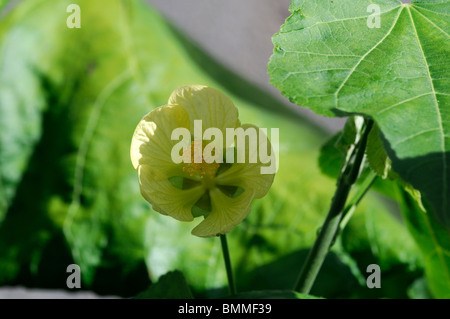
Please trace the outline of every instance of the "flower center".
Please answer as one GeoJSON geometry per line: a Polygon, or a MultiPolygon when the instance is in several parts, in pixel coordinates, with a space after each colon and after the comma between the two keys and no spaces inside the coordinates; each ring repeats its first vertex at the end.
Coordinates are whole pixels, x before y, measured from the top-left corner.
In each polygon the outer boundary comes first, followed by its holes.
{"type": "Polygon", "coordinates": [[[190,149],[183,149],[183,160],[184,164],[183,171],[188,173],[191,176],[197,175],[207,180],[211,180],[215,175],[217,170],[220,166],[220,164],[208,159],[205,159],[204,154],[204,147],[203,143],[197,143],[193,141],[191,144],[190,149]]]}

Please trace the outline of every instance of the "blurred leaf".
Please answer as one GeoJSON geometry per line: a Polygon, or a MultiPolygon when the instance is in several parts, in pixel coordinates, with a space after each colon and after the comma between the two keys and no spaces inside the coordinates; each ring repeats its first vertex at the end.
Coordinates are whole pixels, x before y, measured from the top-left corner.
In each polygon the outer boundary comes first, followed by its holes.
{"type": "Polygon", "coordinates": [[[229,298],[236,299],[324,299],[317,297],[311,295],[301,294],[294,291],[284,290],[267,290],[263,291],[254,291],[239,293],[229,298]]]}
{"type": "Polygon", "coordinates": [[[422,273],[423,262],[419,252],[413,240],[400,220],[396,219],[389,215],[380,213],[371,208],[367,208],[364,214],[355,214],[352,218],[347,226],[342,233],[340,239],[340,243],[344,248],[356,262],[363,276],[367,277],[366,269],[369,264],[379,264],[381,271],[381,276],[382,284],[381,289],[368,289],[364,281],[362,289],[358,291],[359,297],[372,298],[379,298],[383,297],[394,298],[406,298],[406,287],[416,278],[422,273]]]}
{"type": "Polygon", "coordinates": [[[342,132],[338,132],[326,141],[321,148],[319,158],[319,166],[322,173],[332,178],[336,178],[339,176],[343,163],[344,159],[344,155],[336,146],[339,140],[342,135],[342,132]]]}
{"type": "Polygon", "coordinates": [[[422,277],[417,279],[412,283],[408,289],[408,297],[412,299],[432,299],[431,293],[429,291],[427,284],[426,278],[422,277]]]}
{"type": "MultiPolygon", "coordinates": [[[[51,35],[44,39],[28,33],[22,28],[14,28],[11,19],[2,19],[0,27],[0,61],[1,65],[0,72],[0,161],[0,224],[10,205],[36,144],[41,136],[42,114],[45,108],[45,93],[42,88],[33,66],[42,61],[42,66],[48,65],[49,61],[45,59],[45,53],[34,49],[40,45],[48,45],[52,39],[51,35]]],[[[18,19],[30,13],[26,7],[14,13],[18,19]]],[[[0,9],[8,2],[3,0],[0,4],[0,9]]],[[[41,29],[43,33],[49,31],[44,25],[41,29]]]]}
{"type": "MultiPolygon", "coordinates": [[[[12,65],[4,71],[20,85],[17,89],[2,86],[6,95],[30,90],[30,96],[18,94],[27,98],[23,103],[5,103],[1,110],[26,114],[18,117],[24,122],[27,115],[39,118],[33,124],[38,132],[43,131],[22,181],[1,230],[0,251],[11,250],[0,255],[9,256],[13,253],[18,263],[40,263],[42,251],[49,239],[65,225],[65,234],[71,246],[72,254],[76,263],[80,264],[83,278],[88,285],[93,283],[96,267],[120,263],[131,264],[144,256],[142,237],[147,206],[137,201],[140,195],[128,191],[130,185],[135,185],[135,179],[129,166],[129,140],[132,126],[150,107],[143,94],[125,93],[137,88],[138,81],[131,83],[133,61],[128,57],[129,45],[112,55],[112,45],[128,37],[119,32],[109,32],[118,28],[112,18],[98,13],[97,9],[106,3],[96,2],[95,6],[83,2],[83,16],[86,20],[85,31],[68,29],[63,18],[53,12],[64,13],[69,1],[60,1],[56,4],[51,1],[29,1],[19,5],[2,24],[3,65],[12,65]],[[32,94],[35,84],[46,91],[46,96],[38,99],[32,94]],[[125,106],[135,98],[137,112],[129,112],[125,106]],[[48,105],[42,115],[34,105],[43,101],[48,105]],[[117,253],[110,260],[103,250],[107,247],[117,253]],[[104,41],[91,41],[91,36],[100,38],[104,41]],[[31,109],[23,112],[18,105],[31,109]],[[117,256],[122,256],[122,262],[117,262],[117,256]],[[123,116],[119,116],[118,108],[122,110],[123,116]],[[28,76],[31,80],[32,85],[26,82],[28,76]],[[10,61],[16,61],[20,68],[10,61]],[[105,161],[112,164],[104,165],[105,161]]],[[[9,119],[6,129],[12,125],[20,135],[28,132],[27,126],[9,119]]],[[[109,7],[116,16],[124,16],[126,11],[119,2],[109,7]]],[[[32,284],[36,267],[28,267],[26,277],[32,284]]],[[[20,146],[25,143],[13,141],[11,146],[20,146]]],[[[13,158],[8,163],[15,164],[21,162],[13,158]]],[[[27,153],[16,151],[23,158],[27,153]]],[[[8,154],[2,150],[1,156],[8,154]]]]}
{"type": "MultiPolygon", "coordinates": [[[[1,14],[3,14],[3,12],[2,12],[4,8],[11,0],[0,0],[0,14],[1,14]]],[[[1,19],[1,15],[0,16],[1,19]]]]}
{"type": "Polygon", "coordinates": [[[193,296],[191,292],[184,276],[181,271],[172,271],[160,277],[157,283],[153,284],[146,290],[138,294],[134,299],[193,299],[193,296]]]}
{"type": "MultiPolygon", "coordinates": [[[[305,261],[309,250],[303,249],[284,256],[272,262],[259,267],[242,277],[239,282],[245,287],[250,287],[256,290],[268,289],[273,290],[278,289],[287,290],[293,289],[294,283],[298,276],[301,267],[305,261]]],[[[341,260],[341,252],[334,249],[326,258],[313,287],[311,294],[318,296],[325,296],[328,298],[345,298],[351,296],[353,291],[357,289],[359,284],[350,267],[341,260]]]]}
{"type": "Polygon", "coordinates": [[[428,287],[435,298],[450,298],[450,236],[447,230],[432,217],[425,213],[421,209],[407,192],[400,190],[400,195],[402,206],[402,210],[408,227],[423,255],[425,264],[425,271],[428,287]]]}
{"type": "MultiPolygon", "coordinates": [[[[140,1],[78,1],[82,8],[83,28],[70,30],[55,12],[64,12],[70,1],[29,1],[20,4],[2,24],[2,38],[12,38],[1,55],[5,65],[11,64],[9,60],[18,57],[24,73],[33,80],[42,95],[43,113],[36,112],[40,138],[33,149],[30,161],[0,233],[0,260],[10,272],[2,273],[4,282],[33,284],[43,264],[51,264],[52,260],[43,260],[43,252],[55,236],[63,229],[75,262],[81,266],[84,285],[94,287],[109,269],[125,268],[145,258],[152,276],[156,277],[179,265],[190,270],[189,276],[196,279],[196,286],[201,289],[223,285],[225,277],[222,264],[210,262],[219,252],[214,240],[194,239],[189,233],[193,226],[178,223],[151,211],[139,192],[137,176],[130,163],[129,146],[132,134],[140,118],[155,107],[165,104],[172,90],[181,85],[200,83],[222,88],[195,64],[164,21],[140,1]],[[21,41],[13,41],[22,28],[24,34],[21,41]],[[209,268],[199,276],[195,267],[197,263],[202,269],[209,268]],[[197,247],[193,252],[185,247],[197,247]]],[[[283,127],[294,135],[281,137],[281,152],[291,156],[294,161],[309,157],[309,153],[320,140],[320,133],[297,119],[259,110],[257,105],[247,101],[252,95],[265,96],[262,91],[254,89],[250,95],[245,90],[239,93],[240,99],[228,92],[239,107],[242,121],[249,120],[263,127],[283,127]],[[297,143],[293,136],[303,136],[302,142],[297,143]]],[[[269,252],[270,257],[255,262],[270,260],[298,245],[293,243],[284,250],[269,252]]],[[[6,70],[13,83],[21,83],[21,77],[12,76],[14,70],[6,70]]],[[[282,183],[278,183],[284,198],[290,197],[282,183]]],[[[58,262],[70,264],[74,261],[69,257],[58,262]]],[[[312,202],[305,201],[306,205],[322,201],[312,196],[312,202]]],[[[19,123],[16,128],[19,135],[25,130],[19,123]]],[[[237,78],[228,73],[228,81],[233,82],[237,78]]],[[[15,112],[17,108],[12,104],[7,107],[15,112]]],[[[329,195],[323,189],[320,197],[329,195]]],[[[236,243],[236,250],[242,251],[242,247],[236,243]]]]}

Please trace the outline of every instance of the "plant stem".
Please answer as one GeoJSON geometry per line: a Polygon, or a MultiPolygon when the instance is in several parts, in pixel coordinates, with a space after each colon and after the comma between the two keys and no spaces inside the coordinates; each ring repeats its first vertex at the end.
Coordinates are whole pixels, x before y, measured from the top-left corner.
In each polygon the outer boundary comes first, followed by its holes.
{"type": "Polygon", "coordinates": [[[294,289],[301,293],[308,294],[312,287],[333,241],[339,229],[339,225],[341,221],[344,212],[344,208],[350,191],[357,179],[360,173],[366,146],[369,133],[373,124],[373,120],[365,120],[366,124],[363,130],[363,135],[350,150],[340,174],[337,184],[337,188],[333,198],[332,203],[325,221],[315,242],[309,253],[298,278],[294,289]]]}
{"type": "Polygon", "coordinates": [[[356,208],[360,202],[374,183],[378,176],[374,171],[370,170],[369,174],[359,188],[357,192],[354,196],[349,202],[349,203],[345,208],[343,214],[342,219],[339,226],[339,231],[336,237],[340,234],[347,224],[354,212],[356,208]]]}
{"type": "Polygon", "coordinates": [[[236,289],[232,269],[230,256],[228,246],[226,235],[222,234],[224,235],[220,235],[220,237],[222,248],[223,255],[226,269],[229,288],[229,291],[231,295],[235,295],[236,293],[236,289]]]}

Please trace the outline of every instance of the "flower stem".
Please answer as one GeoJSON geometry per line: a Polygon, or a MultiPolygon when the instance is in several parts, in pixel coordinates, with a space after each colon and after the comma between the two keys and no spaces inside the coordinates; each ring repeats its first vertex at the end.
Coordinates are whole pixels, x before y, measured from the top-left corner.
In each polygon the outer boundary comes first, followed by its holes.
{"type": "Polygon", "coordinates": [[[222,248],[223,255],[227,274],[229,289],[229,291],[231,295],[235,295],[236,293],[236,288],[233,275],[230,256],[228,246],[226,235],[222,234],[224,235],[220,235],[220,237],[222,248]]]}
{"type": "Polygon", "coordinates": [[[355,146],[349,149],[349,153],[340,174],[337,184],[337,188],[333,198],[332,203],[325,221],[315,242],[307,257],[307,258],[301,270],[294,289],[301,293],[308,294],[312,287],[329,250],[339,230],[339,226],[345,210],[344,208],[351,189],[359,176],[361,169],[368,137],[374,121],[366,119],[363,129],[363,136],[357,141],[355,146]]]}

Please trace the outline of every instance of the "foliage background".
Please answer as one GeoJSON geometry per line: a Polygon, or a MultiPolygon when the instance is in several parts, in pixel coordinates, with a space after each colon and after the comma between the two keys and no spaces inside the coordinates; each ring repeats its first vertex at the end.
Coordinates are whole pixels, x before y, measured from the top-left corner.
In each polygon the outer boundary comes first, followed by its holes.
{"type": "MultiPolygon", "coordinates": [[[[138,1],[40,1],[24,1],[0,21],[0,285],[65,289],[67,264],[78,263],[82,268],[83,288],[104,294],[128,297],[135,295],[157,281],[160,276],[172,270],[181,270],[196,297],[217,297],[226,295],[226,280],[218,239],[198,239],[189,234],[194,224],[183,224],[155,213],[139,194],[137,175],[129,161],[129,145],[134,128],[143,114],[165,103],[172,89],[185,84],[206,84],[222,90],[232,98],[239,109],[242,122],[250,122],[262,127],[280,127],[280,168],[271,191],[264,199],[255,202],[250,217],[232,231],[229,238],[239,291],[263,289],[289,289],[325,215],[334,189],[334,180],[322,174],[317,164],[320,147],[328,138],[328,134],[304,119],[281,102],[218,63],[145,3],[138,1]],[[79,3],[82,9],[82,28],[78,30],[66,28],[66,6],[71,3],[79,3]]],[[[397,297],[430,297],[424,274],[428,261],[422,257],[430,250],[419,249],[396,211],[396,203],[372,193],[363,203],[327,259],[312,294],[328,298],[397,297]],[[382,289],[370,290],[365,285],[366,267],[373,263],[381,265],[383,282],[382,289]]],[[[393,192],[395,184],[382,186],[393,192]]],[[[444,288],[435,292],[446,294],[444,288]]]]}

